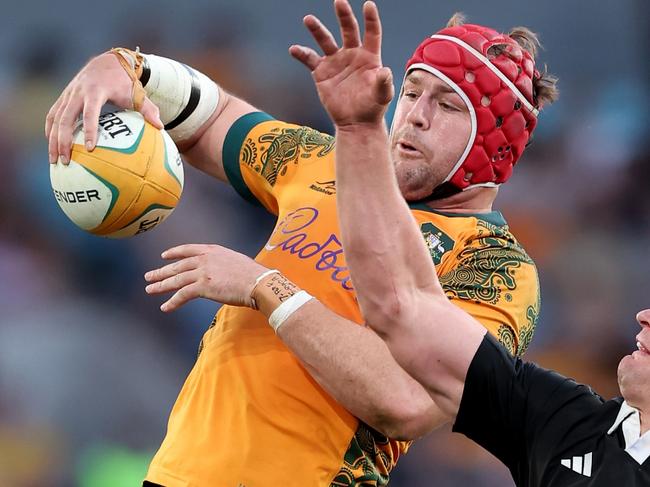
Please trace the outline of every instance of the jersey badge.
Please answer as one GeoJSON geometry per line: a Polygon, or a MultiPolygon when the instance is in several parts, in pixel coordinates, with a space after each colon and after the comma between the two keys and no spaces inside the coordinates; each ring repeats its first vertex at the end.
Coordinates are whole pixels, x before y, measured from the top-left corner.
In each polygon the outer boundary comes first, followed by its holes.
{"type": "Polygon", "coordinates": [[[428,222],[421,224],[420,228],[434,263],[436,266],[440,263],[444,254],[453,248],[454,242],[450,237],[431,223],[428,222]]]}

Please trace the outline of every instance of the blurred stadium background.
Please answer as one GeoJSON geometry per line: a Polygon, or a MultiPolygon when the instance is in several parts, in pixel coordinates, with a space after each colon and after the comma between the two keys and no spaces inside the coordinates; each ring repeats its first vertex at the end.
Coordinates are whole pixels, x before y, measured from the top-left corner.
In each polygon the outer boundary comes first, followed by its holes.
{"type": "MultiPolygon", "coordinates": [[[[144,295],[142,273],[158,265],[161,250],[179,243],[216,242],[254,255],[272,228],[272,218],[239,199],[232,189],[186,166],[186,193],[175,213],[161,228],[128,241],[111,241],[87,236],[67,221],[51,194],[43,128],[45,113],[69,80],[90,57],[113,46],[134,46],[181,60],[205,71],[227,88],[277,117],[330,131],[307,72],[286,53],[291,42],[311,42],[300,21],[306,13],[315,13],[332,25],[331,2],[227,0],[86,2],[77,0],[55,2],[3,2],[0,35],[0,146],[2,173],[0,180],[0,487],[117,487],[137,485],[165,431],[167,414],[196,355],[198,343],[217,307],[212,302],[196,302],[168,317],[157,310],[161,299],[144,295]]],[[[539,32],[545,49],[538,59],[560,78],[561,100],[543,112],[534,142],[496,201],[517,235],[539,266],[542,288],[542,315],[528,358],[589,383],[606,397],[616,394],[616,364],[634,345],[635,311],[650,306],[650,200],[646,190],[649,173],[648,120],[650,65],[650,4],[646,0],[513,2],[507,0],[436,2],[378,0],[385,30],[384,59],[400,79],[405,60],[420,40],[442,26],[454,11],[464,11],[471,20],[504,30],[523,24],[539,32]]],[[[490,456],[444,430],[417,443],[396,469],[393,487],[473,485],[477,487],[513,485],[506,470],[490,456]]]]}

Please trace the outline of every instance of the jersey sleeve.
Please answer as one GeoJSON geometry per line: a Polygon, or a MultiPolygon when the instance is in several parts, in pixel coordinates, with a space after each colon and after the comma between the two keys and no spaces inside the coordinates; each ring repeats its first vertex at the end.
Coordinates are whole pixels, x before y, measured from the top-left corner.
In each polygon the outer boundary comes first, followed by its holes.
{"type": "Polygon", "coordinates": [[[486,334],[471,363],[466,378],[461,402],[453,430],[465,435],[496,456],[509,468],[518,486],[524,484],[532,468],[541,471],[554,453],[554,444],[564,437],[568,428],[583,421],[602,405],[602,399],[589,388],[559,374],[512,356],[490,334],[486,334]]]}
{"type": "Polygon", "coordinates": [[[537,271],[533,262],[521,247],[503,239],[478,239],[463,250],[456,266],[441,276],[440,281],[449,299],[477,319],[513,355],[521,356],[526,350],[532,338],[539,314],[540,304],[540,293],[537,271]]]}
{"type": "Polygon", "coordinates": [[[250,202],[264,206],[270,212],[277,215],[280,197],[284,194],[301,169],[333,154],[334,138],[310,128],[278,121],[265,113],[255,112],[243,116],[236,121],[229,130],[224,141],[223,152],[224,169],[230,183],[241,196],[250,202]]]}

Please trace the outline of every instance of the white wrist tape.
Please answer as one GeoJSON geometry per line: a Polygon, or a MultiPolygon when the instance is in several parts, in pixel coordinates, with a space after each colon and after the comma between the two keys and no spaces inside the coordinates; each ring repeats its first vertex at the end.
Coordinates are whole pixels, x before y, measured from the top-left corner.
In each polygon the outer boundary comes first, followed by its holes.
{"type": "Polygon", "coordinates": [[[281,325],[298,309],[313,298],[310,294],[303,290],[302,290],[290,297],[274,310],[269,317],[269,323],[276,333],[281,325]]]}
{"type": "Polygon", "coordinates": [[[280,273],[280,271],[276,269],[271,269],[266,271],[256,278],[253,288],[253,291],[257,285],[261,282],[261,280],[270,275],[274,273],[280,273]]]}
{"type": "Polygon", "coordinates": [[[219,89],[216,83],[200,72],[179,62],[163,57],[150,54],[143,54],[144,60],[142,73],[140,80],[149,98],[160,109],[160,117],[166,130],[176,143],[188,139],[206,122],[216,109],[219,101],[219,89]]]}

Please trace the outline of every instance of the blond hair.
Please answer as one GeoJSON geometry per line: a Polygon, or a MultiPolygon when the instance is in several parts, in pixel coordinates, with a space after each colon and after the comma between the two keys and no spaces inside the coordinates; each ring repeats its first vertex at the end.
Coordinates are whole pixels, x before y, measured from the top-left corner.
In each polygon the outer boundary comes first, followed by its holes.
{"type": "MultiPolygon", "coordinates": [[[[559,90],[557,86],[558,78],[547,71],[547,67],[545,64],[543,72],[536,72],[533,77],[533,94],[534,102],[540,107],[544,105],[552,103],[558,99],[559,95],[559,90]]],[[[542,47],[537,34],[526,27],[513,27],[507,35],[517,42],[520,46],[530,54],[534,61],[538,52],[542,47]]],[[[446,27],[455,27],[466,23],[466,16],[460,12],[455,12],[447,23],[446,27]]],[[[488,54],[492,56],[497,56],[505,51],[502,47],[497,45],[491,47],[488,54]]]]}

